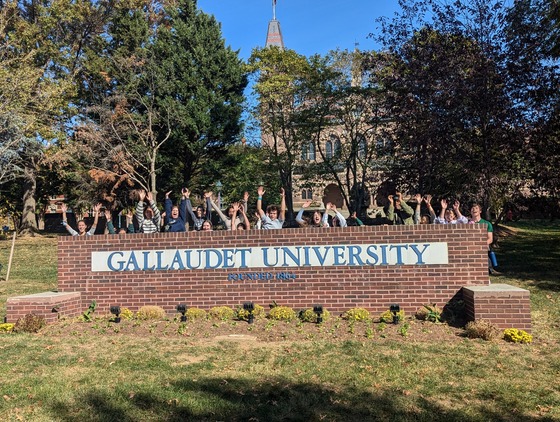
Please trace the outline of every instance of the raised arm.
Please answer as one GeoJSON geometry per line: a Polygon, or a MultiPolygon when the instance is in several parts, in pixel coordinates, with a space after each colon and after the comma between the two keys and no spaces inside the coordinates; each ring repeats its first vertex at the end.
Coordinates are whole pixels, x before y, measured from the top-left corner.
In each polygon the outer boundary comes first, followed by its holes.
{"type": "Polygon", "coordinates": [[[347,222],[345,217],[338,211],[335,204],[331,204],[331,209],[335,212],[337,219],[338,217],[339,226],[341,227],[345,227],[347,226],[347,222]]]}
{"type": "Polygon", "coordinates": [[[236,202],[232,204],[233,213],[231,219],[231,226],[230,230],[235,231],[237,230],[237,224],[235,224],[235,221],[240,208],[239,203],[236,202]]]}
{"type": "Polygon", "coordinates": [[[447,200],[445,199],[441,199],[440,203],[441,207],[441,209],[439,217],[440,220],[444,220],[445,218],[445,212],[448,206],[447,200]]]}
{"type": "Polygon", "coordinates": [[[67,224],[67,214],[66,216],[67,210],[67,205],[64,203],[61,204],[62,218],[62,224],[71,235],[74,236],[78,234],[78,233],[67,224]]]}
{"type": "Polygon", "coordinates": [[[136,206],[135,213],[139,226],[142,227],[145,218],[144,217],[144,203],[146,196],[146,191],[142,190],[138,192],[139,200],[136,206]]]}
{"type": "Polygon", "coordinates": [[[453,204],[453,209],[455,213],[457,218],[456,219],[458,223],[460,223],[464,224],[468,223],[468,219],[464,216],[461,214],[460,207],[460,202],[457,200],[455,200],[453,204]]]}
{"type": "Polygon", "coordinates": [[[303,220],[303,215],[305,208],[307,208],[310,206],[312,202],[309,200],[308,200],[302,204],[302,207],[298,213],[296,217],[296,222],[299,224],[304,224],[305,222],[305,220],[303,220]]]}
{"type": "Polygon", "coordinates": [[[401,192],[397,192],[397,194],[399,198],[402,210],[404,212],[409,216],[412,217],[414,213],[413,209],[403,200],[403,197],[401,192]]]}
{"type": "Polygon", "coordinates": [[[106,222],[106,227],[109,234],[115,234],[115,229],[112,220],[111,210],[105,209],[104,216],[105,214],[106,222]]]}
{"type": "Polygon", "coordinates": [[[102,205],[101,203],[97,203],[94,207],[94,221],[90,229],[87,233],[89,234],[87,235],[92,235],[94,234],[98,223],[99,217],[100,212],[102,205]]]}
{"type": "Polygon", "coordinates": [[[257,196],[258,194],[257,201],[257,212],[260,218],[261,217],[265,215],[265,214],[262,208],[262,199],[265,192],[263,186],[259,186],[257,189],[257,196]]]}
{"type": "MultiPolygon", "coordinates": [[[[250,222],[249,220],[244,206],[241,203],[239,210],[239,211],[242,215],[244,224],[246,229],[247,230],[251,229],[250,222]]],[[[248,197],[248,194],[247,195],[248,197]]]]}
{"type": "Polygon", "coordinates": [[[285,192],[284,188],[281,188],[281,206],[279,220],[281,221],[285,221],[286,209],[285,192]]]}
{"type": "Polygon", "coordinates": [[[415,224],[419,224],[420,223],[421,213],[421,208],[422,198],[420,194],[416,194],[414,197],[416,204],[414,216],[414,222],[415,224]]]}
{"type": "Polygon", "coordinates": [[[154,220],[155,225],[159,228],[161,225],[161,215],[154,198],[152,192],[148,192],[146,195],[146,199],[148,200],[154,214],[153,220],[154,220]]]}
{"type": "Polygon", "coordinates": [[[432,223],[435,222],[436,216],[435,212],[431,204],[432,197],[433,196],[428,194],[424,196],[423,201],[425,202],[429,212],[430,218],[432,223]]]}

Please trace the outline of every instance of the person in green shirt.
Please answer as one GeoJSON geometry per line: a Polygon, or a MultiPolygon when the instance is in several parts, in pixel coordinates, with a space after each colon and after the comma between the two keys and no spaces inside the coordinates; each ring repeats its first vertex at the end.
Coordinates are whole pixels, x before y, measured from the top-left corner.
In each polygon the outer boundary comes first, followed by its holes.
{"type": "MultiPolygon", "coordinates": [[[[487,237],[486,241],[488,248],[489,253],[490,251],[490,247],[494,240],[493,237],[493,227],[490,221],[488,221],[482,218],[482,207],[477,202],[471,206],[471,214],[470,223],[483,224],[487,226],[487,237]]],[[[490,274],[499,274],[493,266],[491,261],[489,257],[488,262],[488,268],[490,274]]]]}

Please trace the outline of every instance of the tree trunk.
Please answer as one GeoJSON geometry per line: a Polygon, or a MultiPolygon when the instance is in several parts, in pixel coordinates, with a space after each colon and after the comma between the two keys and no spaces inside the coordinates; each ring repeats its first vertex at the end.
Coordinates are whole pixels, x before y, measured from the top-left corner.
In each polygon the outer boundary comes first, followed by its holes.
{"type": "Polygon", "coordinates": [[[35,169],[32,165],[26,164],[24,169],[23,180],[23,188],[24,192],[23,197],[23,207],[21,219],[20,234],[23,235],[34,236],[38,231],[36,216],[36,202],[35,198],[37,185],[36,178],[36,173],[35,169]]]}

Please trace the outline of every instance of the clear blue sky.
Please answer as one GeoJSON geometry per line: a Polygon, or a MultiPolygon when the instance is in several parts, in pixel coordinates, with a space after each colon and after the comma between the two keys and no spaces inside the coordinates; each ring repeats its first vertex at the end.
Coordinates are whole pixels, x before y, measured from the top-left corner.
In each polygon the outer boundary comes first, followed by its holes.
{"type": "MultiPolygon", "coordinates": [[[[359,43],[359,48],[365,50],[380,48],[368,37],[369,33],[377,31],[376,19],[381,16],[392,17],[395,11],[399,10],[397,0],[277,0],[276,17],[280,23],[286,48],[290,48],[301,54],[308,56],[316,53],[324,54],[333,49],[354,49],[355,43],[359,43]]],[[[254,47],[264,47],[268,23],[272,18],[272,0],[198,0],[198,5],[204,12],[214,15],[222,26],[222,32],[227,44],[235,50],[240,50],[240,56],[246,60],[254,47]]]]}

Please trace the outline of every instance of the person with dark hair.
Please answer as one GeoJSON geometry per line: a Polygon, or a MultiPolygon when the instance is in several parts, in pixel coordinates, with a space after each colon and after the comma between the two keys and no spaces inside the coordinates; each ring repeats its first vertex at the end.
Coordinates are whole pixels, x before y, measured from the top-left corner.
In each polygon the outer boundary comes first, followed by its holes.
{"type": "Polygon", "coordinates": [[[175,205],[175,207],[169,197],[171,191],[166,193],[165,202],[165,232],[183,232],[187,231],[186,226],[187,202],[186,200],[188,196],[188,189],[184,188],[181,190],[182,196],[179,206],[175,205]]]}
{"type": "Polygon", "coordinates": [[[323,217],[323,221],[324,227],[330,227],[328,221],[329,211],[331,210],[335,212],[335,216],[332,219],[332,227],[347,227],[347,222],[344,216],[337,210],[336,205],[329,202],[326,205],[326,210],[323,217]]]}
{"type": "Polygon", "coordinates": [[[137,204],[135,213],[138,223],[140,233],[154,233],[159,231],[161,222],[161,217],[160,212],[153,197],[152,193],[141,190],[139,193],[139,201],[137,204]],[[143,203],[147,199],[147,204],[143,203]]]}
{"type": "Polygon", "coordinates": [[[259,186],[257,190],[258,197],[257,200],[257,211],[262,222],[262,229],[282,229],[285,219],[286,206],[285,199],[285,192],[283,188],[281,188],[281,204],[280,209],[275,205],[269,205],[266,210],[266,214],[262,207],[262,201],[265,191],[263,186],[259,186]]]}
{"type": "Polygon", "coordinates": [[[414,224],[431,224],[435,222],[436,216],[435,212],[431,204],[432,195],[424,195],[423,197],[419,194],[417,194],[413,197],[416,201],[416,206],[414,216],[414,224]],[[421,207],[423,201],[426,204],[429,214],[421,214],[421,207]]]}
{"type": "Polygon", "coordinates": [[[302,227],[324,227],[323,217],[319,211],[315,210],[310,218],[304,217],[304,213],[305,209],[311,205],[311,200],[307,200],[302,206],[295,219],[298,224],[302,227]]]}
{"type": "MultiPolygon", "coordinates": [[[[227,209],[225,215],[220,208],[215,202],[211,200],[212,208],[216,211],[227,230],[231,230],[233,225],[237,226],[241,223],[244,223],[242,216],[238,215],[234,220],[233,215],[233,205],[230,205],[227,209]]],[[[242,200],[239,201],[239,204],[242,205],[245,210],[247,209],[247,203],[249,196],[249,192],[244,192],[244,196],[242,200]]]]}
{"type": "Polygon", "coordinates": [[[101,203],[96,204],[93,208],[94,212],[94,221],[90,229],[87,231],[87,225],[83,219],[82,219],[77,222],[77,226],[78,230],[74,230],[71,226],[67,224],[67,207],[65,203],[61,203],[62,217],[62,224],[71,235],[73,236],[94,235],[97,225],[100,211],[102,207],[101,203]]]}
{"type": "Polygon", "coordinates": [[[239,213],[241,216],[244,222],[236,224],[231,224],[231,231],[240,230],[246,230],[250,229],[250,223],[242,203],[232,203],[233,211],[231,220],[236,221],[239,213]]]}
{"type": "Polygon", "coordinates": [[[414,212],[412,208],[404,201],[402,197],[402,193],[396,192],[396,196],[390,195],[388,197],[389,204],[387,212],[387,219],[394,225],[413,225],[413,216],[414,212]]]}
{"type": "Polygon", "coordinates": [[[189,197],[190,196],[190,192],[187,187],[185,192],[186,196],[186,209],[189,214],[193,224],[193,230],[198,231],[202,230],[203,222],[211,219],[211,204],[210,200],[211,192],[205,193],[204,196],[205,200],[206,208],[199,204],[193,212],[192,204],[189,197]]]}
{"type": "Polygon", "coordinates": [[[452,209],[448,209],[448,202],[445,198],[440,201],[441,207],[440,216],[435,218],[435,223],[440,224],[464,224],[468,223],[468,219],[461,214],[460,209],[460,205],[459,201],[455,200],[452,209]]]}

